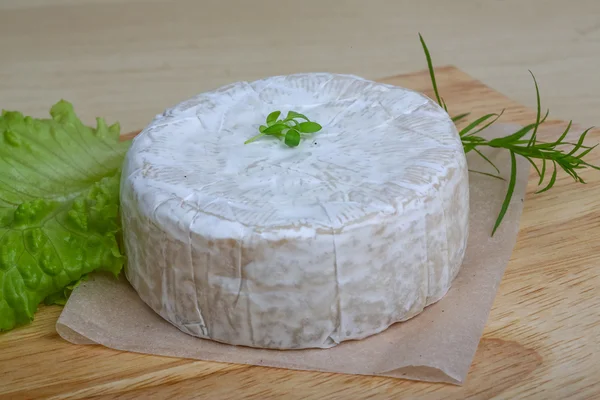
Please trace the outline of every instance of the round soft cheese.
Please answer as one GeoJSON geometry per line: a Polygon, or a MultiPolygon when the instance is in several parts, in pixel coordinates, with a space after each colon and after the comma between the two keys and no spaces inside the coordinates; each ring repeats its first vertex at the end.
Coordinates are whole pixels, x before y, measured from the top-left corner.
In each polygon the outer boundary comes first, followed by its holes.
{"type": "Polygon", "coordinates": [[[347,75],[319,73],[272,77],[250,83],[240,82],[198,95],[160,114],[134,140],[125,160],[121,186],[122,221],[128,262],[125,274],[143,301],[163,318],[190,335],[235,345],[280,349],[329,348],[347,340],[362,339],[416,315],[447,292],[462,263],[468,235],[469,194],[467,165],[460,137],[448,114],[429,98],[416,92],[347,75]],[[274,110],[299,112],[323,126],[320,132],[304,136],[299,146],[292,149],[272,135],[244,144],[274,110]]]}

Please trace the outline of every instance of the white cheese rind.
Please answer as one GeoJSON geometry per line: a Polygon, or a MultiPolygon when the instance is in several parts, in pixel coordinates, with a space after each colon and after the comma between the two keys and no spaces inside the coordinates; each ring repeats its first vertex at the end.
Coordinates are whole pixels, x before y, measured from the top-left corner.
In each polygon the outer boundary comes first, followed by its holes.
{"type": "Polygon", "coordinates": [[[121,186],[122,219],[128,263],[125,274],[142,299],[160,315],[186,333],[230,344],[279,349],[328,348],[346,340],[359,339],[381,332],[392,324],[412,317],[445,295],[461,265],[467,241],[469,202],[467,165],[460,138],[449,116],[429,98],[407,89],[372,82],[353,76],[329,74],[301,74],[233,84],[192,98],[156,117],[134,141],[125,161],[121,186]],[[292,149],[270,136],[244,146],[272,110],[302,112],[324,128],[292,149]]]}

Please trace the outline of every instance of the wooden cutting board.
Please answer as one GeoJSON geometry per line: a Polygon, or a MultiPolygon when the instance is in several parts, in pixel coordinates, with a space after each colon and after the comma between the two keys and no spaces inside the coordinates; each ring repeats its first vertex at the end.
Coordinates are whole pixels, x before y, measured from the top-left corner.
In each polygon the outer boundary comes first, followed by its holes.
{"type": "MultiPolygon", "coordinates": [[[[141,398],[274,399],[386,399],[402,397],[414,398],[475,399],[529,397],[536,398],[600,398],[600,172],[589,170],[580,175],[590,183],[582,186],[563,173],[552,190],[535,195],[537,180],[531,175],[517,244],[500,287],[484,333],[465,385],[461,387],[384,378],[295,371],[243,365],[232,365],[120,352],[98,346],[76,346],[59,338],[54,326],[61,311],[59,306],[41,307],[32,324],[0,335],[0,398],[79,398],[100,397],[141,398]]],[[[476,116],[507,109],[501,121],[525,124],[535,121],[534,112],[512,101],[453,67],[437,69],[438,84],[452,115],[470,111],[476,116]]],[[[415,89],[431,96],[429,76],[424,72],[385,78],[380,81],[415,89]]],[[[540,139],[549,139],[564,122],[550,121],[540,133],[540,139]]],[[[600,130],[588,134],[589,143],[600,143],[600,130]]],[[[589,162],[600,165],[600,149],[589,155],[589,162]]]]}

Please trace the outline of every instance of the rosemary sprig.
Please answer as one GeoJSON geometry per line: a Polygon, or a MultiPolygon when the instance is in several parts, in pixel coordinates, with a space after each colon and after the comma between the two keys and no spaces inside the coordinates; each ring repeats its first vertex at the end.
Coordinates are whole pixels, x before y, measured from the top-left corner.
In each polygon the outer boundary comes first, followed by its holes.
{"type": "Polygon", "coordinates": [[[266,117],[266,125],[260,125],[259,130],[260,133],[244,142],[246,144],[250,143],[264,136],[270,135],[284,140],[284,143],[290,147],[295,147],[299,145],[301,138],[301,134],[315,133],[323,129],[318,123],[311,121],[304,115],[294,111],[289,111],[285,119],[280,120],[278,119],[282,111],[273,111],[266,117]],[[299,122],[296,120],[304,120],[304,122],[299,122]]]}
{"type": "MultiPolygon", "coordinates": [[[[539,128],[545,121],[549,114],[549,109],[542,118],[540,95],[538,84],[534,74],[529,71],[533,78],[536,94],[537,111],[536,116],[536,121],[505,137],[487,140],[477,134],[497,121],[505,110],[497,114],[487,114],[475,120],[459,131],[465,153],[474,151],[494,168],[499,173],[498,169],[478,148],[483,146],[509,150],[511,159],[511,171],[506,194],[492,231],[492,237],[500,225],[507,211],[511,201],[516,183],[517,170],[516,155],[522,156],[530,162],[538,175],[538,186],[542,185],[546,178],[548,169],[552,169],[551,177],[544,187],[535,193],[541,193],[551,189],[556,182],[557,172],[559,168],[572,177],[576,182],[585,183],[577,171],[589,167],[600,171],[600,168],[583,160],[583,157],[590,153],[597,145],[590,147],[583,144],[587,133],[593,128],[589,128],[582,133],[576,143],[564,141],[572,126],[572,120],[560,137],[554,142],[542,142],[537,140],[537,135],[539,128]],[[565,150],[563,146],[571,146],[570,151],[565,150]],[[531,136],[527,140],[525,136],[531,132],[531,136]],[[536,161],[541,164],[541,170],[536,161]]],[[[421,34],[418,34],[425,54],[434,93],[439,105],[447,111],[447,106],[439,92],[429,51],[421,34]]],[[[455,123],[467,117],[469,113],[458,115],[452,118],[455,123]]],[[[501,176],[477,171],[471,171],[496,178],[503,179],[501,176]]]]}

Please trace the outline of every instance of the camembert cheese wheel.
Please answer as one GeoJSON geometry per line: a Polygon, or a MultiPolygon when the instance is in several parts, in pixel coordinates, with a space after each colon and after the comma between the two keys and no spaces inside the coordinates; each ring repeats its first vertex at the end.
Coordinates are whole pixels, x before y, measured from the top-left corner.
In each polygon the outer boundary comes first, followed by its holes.
{"type": "Polygon", "coordinates": [[[467,163],[459,135],[447,113],[428,97],[413,91],[348,75],[318,73],[271,77],[250,83],[242,81],[189,99],[157,116],[134,140],[124,164],[121,186],[122,219],[127,257],[126,277],[144,302],[165,319],[187,334],[228,344],[277,349],[328,348],[348,340],[361,339],[385,330],[392,324],[409,319],[444,296],[461,267],[468,236],[469,195],[467,163]],[[292,148],[274,136],[267,136],[246,145],[244,141],[257,134],[267,115],[275,110],[300,112],[323,127],[321,131],[305,136],[298,147],[292,148]]]}

